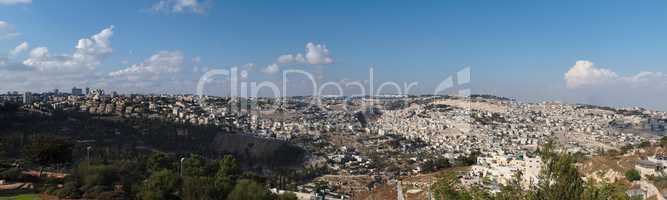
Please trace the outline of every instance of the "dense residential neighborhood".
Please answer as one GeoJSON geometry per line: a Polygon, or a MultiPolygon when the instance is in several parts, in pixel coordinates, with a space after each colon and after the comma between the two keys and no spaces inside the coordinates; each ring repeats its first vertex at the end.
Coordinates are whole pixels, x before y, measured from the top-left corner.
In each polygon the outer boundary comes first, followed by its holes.
{"type": "MultiPolygon", "coordinates": [[[[172,123],[211,127],[223,132],[270,140],[292,143],[309,153],[303,165],[327,171],[325,176],[301,183],[291,191],[276,187],[273,193],[292,192],[305,199],[319,195],[349,198],[363,194],[368,196],[385,185],[406,183],[398,181],[406,178],[431,173],[454,166],[470,166],[460,174],[460,181],[466,185],[479,185],[489,192],[497,193],[505,186],[513,183],[520,173],[518,183],[524,190],[538,185],[544,162],[538,153],[546,141],[554,141],[565,152],[578,155],[583,159],[659,143],[667,125],[666,113],[636,108],[621,109],[583,105],[565,104],[556,102],[524,103],[509,99],[484,95],[474,95],[467,97],[426,95],[420,96],[342,97],[239,98],[185,95],[120,95],[115,92],[107,93],[102,90],[73,88],[71,94],[56,91],[44,93],[25,93],[11,92],[1,95],[3,104],[13,103],[22,105],[21,109],[27,112],[48,116],[62,112],[86,113],[102,120],[128,120],[133,119],[156,120],[172,123]],[[333,189],[321,194],[316,188],[322,181],[333,189]]],[[[638,161],[635,167],[643,178],[662,176],[665,158],[657,154],[638,161]]],[[[411,193],[429,193],[430,182],[415,182],[411,193]]],[[[175,133],[178,137],[198,134],[187,129],[179,129],[175,133]]],[[[115,135],[127,134],[117,129],[115,135]]],[[[141,130],[140,134],[156,134],[141,130]]],[[[147,148],[142,145],[131,148],[147,148]]]]}

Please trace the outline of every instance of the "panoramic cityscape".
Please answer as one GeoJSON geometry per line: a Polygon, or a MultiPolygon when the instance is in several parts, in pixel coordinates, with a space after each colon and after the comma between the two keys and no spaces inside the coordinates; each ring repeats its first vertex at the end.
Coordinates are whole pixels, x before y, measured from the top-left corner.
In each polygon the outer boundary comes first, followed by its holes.
{"type": "Polygon", "coordinates": [[[667,2],[579,1],[405,1],[217,1],[213,0],[67,1],[0,0],[0,200],[12,199],[279,200],[367,200],[446,199],[551,200],[666,199],[667,185],[667,64],[662,54],[667,51],[667,2]]]}

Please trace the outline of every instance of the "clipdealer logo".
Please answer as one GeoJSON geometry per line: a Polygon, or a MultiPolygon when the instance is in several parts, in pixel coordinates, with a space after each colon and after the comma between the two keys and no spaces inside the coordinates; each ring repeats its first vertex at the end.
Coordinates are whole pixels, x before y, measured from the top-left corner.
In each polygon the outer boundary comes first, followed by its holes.
{"type": "MultiPolygon", "coordinates": [[[[374,105],[374,99],[384,97],[383,93],[389,90],[396,91],[395,95],[402,96],[406,96],[410,94],[412,89],[420,84],[416,81],[406,82],[385,81],[378,84],[375,81],[375,69],[371,67],[368,71],[368,79],[363,81],[335,82],[332,81],[324,82],[317,81],[317,76],[304,70],[296,69],[287,69],[282,71],[282,76],[279,83],[271,81],[248,81],[248,72],[244,70],[239,71],[239,68],[235,67],[228,69],[213,69],[208,71],[200,77],[196,87],[196,95],[202,98],[206,98],[206,92],[212,89],[218,89],[217,92],[224,91],[229,92],[229,97],[237,99],[246,99],[264,97],[271,97],[281,101],[273,101],[273,105],[269,105],[269,109],[277,109],[280,103],[289,97],[288,94],[290,80],[296,76],[300,76],[306,79],[305,83],[300,85],[312,88],[312,91],[307,92],[303,95],[309,105],[303,109],[307,109],[313,106],[320,106],[322,102],[322,98],[342,98],[351,96],[364,98],[363,104],[360,108],[367,108],[374,105]],[[224,79],[228,83],[225,87],[210,87],[217,78],[224,79]],[[354,94],[345,94],[345,89],[353,89],[361,92],[354,94]],[[272,94],[268,96],[264,95],[260,96],[260,91],[267,90],[272,94]],[[327,89],[330,91],[335,91],[336,94],[324,94],[327,89]]],[[[456,96],[465,99],[472,93],[468,86],[471,80],[471,67],[465,67],[457,71],[454,75],[450,75],[439,84],[435,89],[432,95],[443,95],[456,96]]],[[[464,104],[463,109],[470,109],[469,104],[464,104]]],[[[343,104],[344,110],[350,112],[345,104],[343,104]]]]}

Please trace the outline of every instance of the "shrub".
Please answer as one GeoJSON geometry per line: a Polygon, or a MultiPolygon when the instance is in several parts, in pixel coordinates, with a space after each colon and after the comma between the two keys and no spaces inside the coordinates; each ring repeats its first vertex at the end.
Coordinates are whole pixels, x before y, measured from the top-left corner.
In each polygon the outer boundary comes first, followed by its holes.
{"type": "Polygon", "coordinates": [[[625,176],[628,181],[637,181],[641,179],[641,175],[640,175],[639,171],[635,170],[636,169],[632,169],[625,172],[625,176]]]}

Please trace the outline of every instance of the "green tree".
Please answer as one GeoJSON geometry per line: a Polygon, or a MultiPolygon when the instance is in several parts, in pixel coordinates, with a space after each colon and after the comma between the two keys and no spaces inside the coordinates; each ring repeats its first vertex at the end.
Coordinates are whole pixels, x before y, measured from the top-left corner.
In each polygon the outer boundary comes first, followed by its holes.
{"type": "Polygon", "coordinates": [[[660,140],[659,145],[660,143],[660,146],[664,148],[667,147],[667,136],[663,136],[660,140]]]}
{"type": "Polygon", "coordinates": [[[501,186],[500,191],[501,192],[496,193],[494,197],[494,199],[499,200],[520,200],[525,199],[527,198],[530,191],[524,191],[521,186],[520,184],[522,179],[523,174],[519,171],[519,172],[515,174],[513,178],[507,185],[501,186]]]}
{"type": "Polygon", "coordinates": [[[633,181],[637,181],[641,179],[641,177],[640,172],[635,169],[630,169],[625,172],[625,176],[627,180],[632,182],[633,181]]]}
{"type": "Polygon", "coordinates": [[[599,183],[595,183],[595,181],[591,179],[587,180],[587,185],[581,197],[581,200],[606,200],[610,199],[619,200],[629,200],[634,199],[630,197],[624,192],[628,189],[624,185],[616,183],[612,184],[605,182],[599,183]]]}
{"type": "Polygon", "coordinates": [[[223,197],[229,194],[234,188],[235,182],[239,175],[240,171],[237,164],[236,160],[230,155],[226,155],[218,164],[218,170],[215,177],[215,185],[216,187],[223,197]]]}
{"type": "Polygon", "coordinates": [[[473,151],[475,152],[471,152],[469,155],[465,156],[460,156],[456,158],[456,163],[460,166],[470,166],[476,164],[477,160],[477,158],[482,154],[478,151],[473,151]]]}
{"type": "Polygon", "coordinates": [[[647,141],[645,141],[641,142],[638,146],[638,148],[643,148],[650,147],[651,145],[651,143],[647,141]]]}
{"type": "Polygon", "coordinates": [[[273,198],[269,190],[264,187],[258,183],[251,180],[243,179],[239,180],[235,187],[227,197],[228,200],[269,200],[273,198]]]}
{"type": "Polygon", "coordinates": [[[123,199],[133,199],[130,197],[136,197],[141,185],[140,185],[145,178],[147,170],[144,162],[129,160],[114,161],[112,164],[116,169],[117,171],[118,180],[122,187],[123,194],[125,198],[123,199]]]}
{"type": "Polygon", "coordinates": [[[225,155],[223,159],[219,162],[219,168],[217,173],[226,175],[231,176],[237,176],[240,174],[240,170],[238,166],[237,162],[233,156],[229,155],[225,155]]]}
{"type": "Polygon", "coordinates": [[[215,179],[208,177],[185,177],[183,181],[182,196],[183,200],[211,200],[216,199],[217,195],[217,190],[215,186],[215,179]]]}
{"type": "Polygon", "coordinates": [[[80,178],[80,182],[82,183],[83,188],[87,189],[88,188],[92,188],[96,186],[102,186],[108,188],[110,188],[115,181],[117,180],[118,176],[115,171],[113,167],[106,165],[95,165],[88,162],[81,162],[75,170],[75,175],[80,178]]]}
{"type": "Polygon", "coordinates": [[[546,146],[547,147],[542,149],[541,153],[543,161],[543,167],[539,176],[540,180],[535,192],[535,199],[548,200],[578,200],[584,190],[584,183],[575,165],[576,159],[573,155],[563,152],[557,153],[553,150],[553,146],[550,141],[546,146]]]}
{"type": "Polygon", "coordinates": [[[168,170],[162,170],[154,173],[143,183],[141,190],[139,193],[139,199],[146,200],[171,200],[180,199],[175,195],[178,191],[180,184],[180,180],[177,175],[172,172],[168,170]]]}
{"type": "MultiPolygon", "coordinates": [[[[23,143],[22,136],[23,138],[23,133],[14,134],[10,134],[6,133],[8,134],[3,134],[0,138],[0,159],[13,158],[18,158],[22,155],[21,154],[25,147],[23,143]]],[[[1,125],[0,126],[0,130],[2,129],[1,125]]]]}
{"type": "Polygon", "coordinates": [[[73,144],[67,140],[63,138],[47,136],[39,136],[34,138],[33,138],[29,145],[24,149],[27,158],[34,163],[43,166],[47,166],[59,164],[64,164],[68,163],[72,161],[72,152],[73,144]]]}
{"type": "Polygon", "coordinates": [[[161,171],[162,170],[167,169],[171,169],[172,168],[173,160],[168,156],[162,153],[152,153],[148,158],[146,162],[147,168],[153,172],[161,171]]]}
{"type": "Polygon", "coordinates": [[[6,169],[0,169],[0,179],[10,180],[15,181],[24,177],[25,175],[21,172],[22,170],[18,168],[10,168],[6,169]]]}
{"type": "Polygon", "coordinates": [[[458,177],[454,172],[450,172],[440,179],[432,186],[432,190],[435,197],[435,199],[478,199],[491,198],[488,194],[482,190],[478,188],[472,188],[468,191],[460,185],[458,177]]]}
{"type": "Polygon", "coordinates": [[[183,175],[186,176],[205,176],[206,174],[206,160],[202,157],[198,155],[192,155],[188,158],[185,158],[184,162],[183,160],[183,175]]]}
{"type": "Polygon", "coordinates": [[[420,166],[423,171],[428,172],[432,172],[436,171],[440,169],[451,167],[451,164],[450,164],[448,159],[446,158],[433,158],[435,159],[431,159],[425,162],[420,166]]]}

